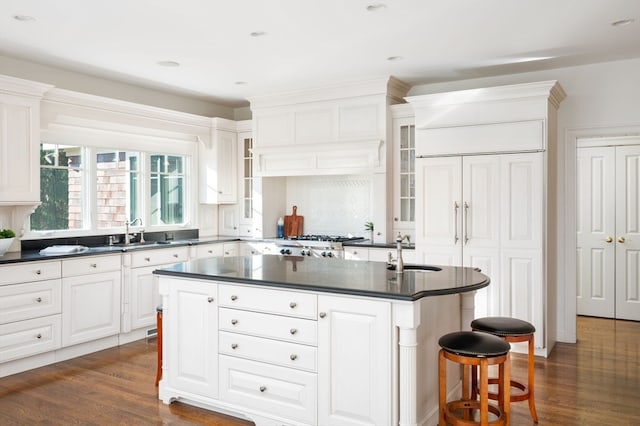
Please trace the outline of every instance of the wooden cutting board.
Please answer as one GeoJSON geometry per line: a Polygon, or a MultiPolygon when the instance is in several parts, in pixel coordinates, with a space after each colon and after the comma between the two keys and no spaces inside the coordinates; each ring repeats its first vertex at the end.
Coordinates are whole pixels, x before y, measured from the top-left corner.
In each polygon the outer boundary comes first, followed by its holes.
{"type": "Polygon", "coordinates": [[[292,208],[292,214],[284,216],[284,227],[285,237],[292,237],[299,236],[303,234],[303,223],[304,217],[297,215],[297,206],[294,205],[292,208]]]}

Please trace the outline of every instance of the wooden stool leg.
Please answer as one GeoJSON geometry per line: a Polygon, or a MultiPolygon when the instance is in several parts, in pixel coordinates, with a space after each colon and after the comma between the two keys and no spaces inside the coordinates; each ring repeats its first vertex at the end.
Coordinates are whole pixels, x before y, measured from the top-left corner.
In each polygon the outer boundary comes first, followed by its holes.
{"type": "Polygon", "coordinates": [[[446,426],[445,416],[446,410],[446,360],[443,352],[442,348],[439,352],[439,421],[438,426],[446,426]]]}
{"type": "Polygon", "coordinates": [[[158,386],[159,382],[162,377],[162,364],[163,360],[162,347],[163,346],[162,341],[162,312],[157,312],[157,370],[155,382],[155,386],[158,386]]]}
{"type": "Polygon", "coordinates": [[[535,348],[534,341],[534,335],[532,334],[528,342],[528,382],[529,400],[528,398],[529,407],[532,418],[535,423],[538,423],[538,418],[535,406],[534,387],[534,375],[535,359],[534,352],[535,348]]]}
{"type": "Polygon", "coordinates": [[[488,392],[488,362],[486,358],[480,360],[480,422],[480,426],[488,426],[488,403],[489,399],[488,392]]]}
{"type": "Polygon", "coordinates": [[[499,369],[500,371],[500,377],[502,377],[501,385],[501,389],[502,397],[499,401],[500,406],[503,410],[506,420],[506,425],[509,426],[510,424],[510,388],[511,378],[510,351],[506,355],[506,359],[504,363],[500,365],[499,369]]]}

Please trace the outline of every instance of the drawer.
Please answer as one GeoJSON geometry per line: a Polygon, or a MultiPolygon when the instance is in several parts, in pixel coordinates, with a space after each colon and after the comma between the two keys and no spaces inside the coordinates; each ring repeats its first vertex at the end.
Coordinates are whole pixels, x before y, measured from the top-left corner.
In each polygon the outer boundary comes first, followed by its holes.
{"type": "Polygon", "coordinates": [[[312,346],[303,345],[241,334],[219,331],[219,352],[226,355],[237,356],[254,360],[313,372],[317,372],[317,348],[312,346]]]}
{"type": "Polygon", "coordinates": [[[57,279],[31,283],[0,286],[0,324],[3,324],[28,319],[47,316],[61,313],[61,280],[57,279]]]}
{"type": "Polygon", "coordinates": [[[317,378],[316,374],[222,355],[220,359],[220,396],[222,401],[239,404],[260,411],[307,424],[317,424],[317,378]]]}
{"type": "Polygon", "coordinates": [[[305,318],[316,319],[317,305],[317,299],[316,295],[291,291],[286,291],[249,287],[236,286],[221,284],[219,287],[219,305],[223,307],[230,307],[247,310],[305,318]]]}
{"type": "Polygon", "coordinates": [[[63,277],[79,276],[105,272],[117,271],[121,269],[121,255],[105,255],[101,256],[83,257],[64,260],[62,262],[62,273],[63,277]]]}
{"type": "Polygon", "coordinates": [[[196,248],[196,258],[201,259],[199,258],[218,257],[223,257],[224,253],[224,248],[222,243],[218,244],[213,244],[199,245],[195,246],[196,248]]]}
{"type": "Polygon", "coordinates": [[[61,314],[0,325],[0,362],[3,362],[54,350],[60,348],[61,344],[61,314]]]}
{"type": "Polygon", "coordinates": [[[131,267],[135,268],[136,267],[179,263],[188,260],[189,247],[185,246],[180,247],[174,247],[152,250],[136,251],[131,254],[131,267]]]}
{"type": "Polygon", "coordinates": [[[219,308],[219,328],[223,330],[264,337],[315,346],[317,345],[317,321],[306,319],[252,312],[237,309],[223,308],[219,308]]]}
{"type": "Polygon", "coordinates": [[[0,266],[0,285],[21,283],[61,278],[61,265],[60,261],[50,261],[48,262],[29,262],[14,264],[0,266]]]}

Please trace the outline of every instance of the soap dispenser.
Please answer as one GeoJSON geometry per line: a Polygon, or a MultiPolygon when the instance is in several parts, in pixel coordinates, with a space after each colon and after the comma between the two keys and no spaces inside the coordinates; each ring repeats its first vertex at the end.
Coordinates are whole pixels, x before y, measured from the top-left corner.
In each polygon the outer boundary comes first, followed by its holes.
{"type": "Polygon", "coordinates": [[[282,217],[279,217],[278,221],[277,222],[277,238],[284,238],[284,221],[282,217]]]}

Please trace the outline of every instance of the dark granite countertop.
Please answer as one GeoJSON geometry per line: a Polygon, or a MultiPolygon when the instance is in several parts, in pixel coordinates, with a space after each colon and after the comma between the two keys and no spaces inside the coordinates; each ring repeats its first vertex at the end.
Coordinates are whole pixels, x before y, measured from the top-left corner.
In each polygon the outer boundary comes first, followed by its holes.
{"type": "Polygon", "coordinates": [[[480,289],[490,284],[490,278],[473,268],[444,266],[434,267],[435,271],[413,270],[406,269],[402,275],[388,269],[385,262],[370,262],[335,259],[331,260],[292,256],[255,255],[219,258],[209,258],[189,261],[154,271],[154,274],[187,278],[209,280],[334,293],[412,301],[425,297],[466,292],[480,289]]]}

